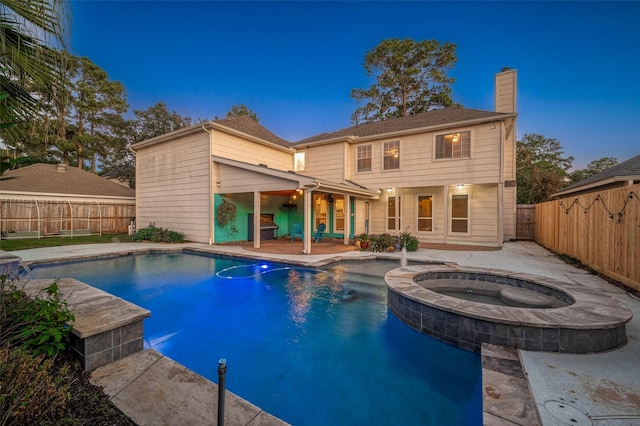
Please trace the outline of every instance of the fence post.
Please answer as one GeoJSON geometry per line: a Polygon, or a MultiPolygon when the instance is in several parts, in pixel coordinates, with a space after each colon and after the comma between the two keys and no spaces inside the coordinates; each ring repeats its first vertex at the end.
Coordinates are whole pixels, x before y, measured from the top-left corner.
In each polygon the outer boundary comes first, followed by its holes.
{"type": "Polygon", "coordinates": [[[225,376],[227,368],[226,363],[226,359],[219,359],[218,368],[218,374],[219,378],[218,383],[218,426],[224,426],[224,415],[225,393],[225,376]]]}

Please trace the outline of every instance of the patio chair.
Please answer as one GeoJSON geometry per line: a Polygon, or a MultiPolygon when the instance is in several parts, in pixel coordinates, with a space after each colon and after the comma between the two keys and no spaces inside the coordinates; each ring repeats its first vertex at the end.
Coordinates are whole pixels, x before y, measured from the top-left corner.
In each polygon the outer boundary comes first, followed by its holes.
{"type": "Polygon", "coordinates": [[[303,242],[304,240],[304,235],[303,224],[299,223],[294,223],[291,234],[291,241],[293,242],[296,237],[300,237],[303,242]]]}
{"type": "Polygon", "coordinates": [[[321,240],[325,230],[326,230],[326,224],[322,223],[321,222],[318,226],[317,231],[315,237],[315,242],[318,243],[320,239],[321,240]]]}

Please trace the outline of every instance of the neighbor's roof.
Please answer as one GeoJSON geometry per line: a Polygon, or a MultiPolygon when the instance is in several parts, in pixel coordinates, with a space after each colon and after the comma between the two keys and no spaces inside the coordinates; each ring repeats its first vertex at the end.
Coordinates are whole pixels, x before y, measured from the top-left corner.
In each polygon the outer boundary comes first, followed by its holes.
{"type": "Polygon", "coordinates": [[[0,178],[0,192],[35,193],[62,195],[66,194],[107,197],[135,198],[135,190],[131,189],[110,181],[102,177],[75,167],[65,166],[63,172],[57,170],[59,166],[52,164],[40,164],[31,165],[14,170],[6,171],[0,178]]]}
{"type": "Polygon", "coordinates": [[[553,194],[554,197],[586,190],[593,188],[611,184],[615,182],[626,181],[631,180],[636,181],[640,180],[640,155],[637,155],[598,174],[589,177],[581,181],[567,187],[558,192],[553,194]]]}
{"type": "Polygon", "coordinates": [[[414,115],[381,121],[371,122],[346,128],[330,133],[324,133],[301,140],[294,144],[301,144],[319,142],[342,137],[364,137],[398,133],[419,129],[478,123],[490,121],[494,121],[517,116],[517,113],[504,113],[455,107],[430,111],[414,115]]]}

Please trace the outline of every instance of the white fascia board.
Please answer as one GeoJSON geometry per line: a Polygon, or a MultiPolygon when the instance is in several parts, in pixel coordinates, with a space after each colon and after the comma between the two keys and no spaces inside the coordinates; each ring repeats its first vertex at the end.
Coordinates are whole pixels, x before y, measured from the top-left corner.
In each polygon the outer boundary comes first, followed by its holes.
{"type": "Polygon", "coordinates": [[[0,199],[4,196],[25,197],[32,199],[36,198],[40,200],[55,199],[58,201],[66,201],[66,199],[71,199],[75,201],[78,199],[89,199],[96,200],[94,199],[107,200],[118,200],[124,202],[136,202],[136,197],[107,196],[83,194],[48,193],[15,191],[0,191],[0,199]]]}
{"type": "Polygon", "coordinates": [[[133,144],[130,148],[135,151],[139,149],[144,148],[172,140],[176,138],[200,132],[204,132],[210,130],[216,130],[243,138],[281,151],[291,153],[295,151],[295,149],[291,147],[285,147],[256,137],[220,124],[212,121],[184,128],[133,144]]]}
{"type": "Polygon", "coordinates": [[[588,184],[557,192],[551,195],[551,197],[560,197],[587,190],[607,185],[618,182],[635,181],[640,180],[640,175],[632,175],[630,176],[617,176],[603,180],[601,180],[588,184]]]}
{"type": "Polygon", "coordinates": [[[513,118],[517,117],[518,113],[505,113],[498,117],[488,117],[461,121],[403,130],[366,136],[343,136],[307,143],[294,144],[294,148],[297,146],[304,147],[328,144],[337,142],[358,143],[374,140],[392,138],[405,135],[430,132],[454,128],[463,127],[471,125],[503,121],[509,118],[513,118]]]}
{"type": "Polygon", "coordinates": [[[286,147],[256,137],[248,134],[225,126],[215,122],[208,122],[207,125],[209,128],[214,129],[233,135],[249,140],[253,142],[274,148],[284,152],[291,153],[295,151],[295,149],[291,147],[286,147]]]}
{"type": "Polygon", "coordinates": [[[217,156],[213,156],[213,161],[216,162],[243,169],[283,179],[298,182],[298,187],[303,187],[306,185],[311,185],[315,184],[315,179],[288,171],[284,171],[239,161],[217,156]]]}

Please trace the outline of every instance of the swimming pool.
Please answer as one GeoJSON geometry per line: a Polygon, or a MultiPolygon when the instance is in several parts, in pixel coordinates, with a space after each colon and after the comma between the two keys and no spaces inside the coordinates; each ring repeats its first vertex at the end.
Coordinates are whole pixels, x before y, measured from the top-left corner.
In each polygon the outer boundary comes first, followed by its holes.
{"type": "Polygon", "coordinates": [[[398,266],[396,262],[378,261],[339,263],[320,271],[290,266],[192,254],[145,254],[82,262],[38,266],[32,271],[36,277],[73,277],[150,310],[152,314],[144,323],[146,344],[217,383],[217,363],[220,358],[227,358],[226,388],[274,415],[294,425],[368,424],[474,425],[482,423],[480,359],[478,355],[452,347],[415,331],[389,313],[386,302],[387,291],[383,278],[384,272],[398,266]]]}

